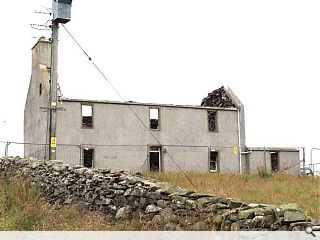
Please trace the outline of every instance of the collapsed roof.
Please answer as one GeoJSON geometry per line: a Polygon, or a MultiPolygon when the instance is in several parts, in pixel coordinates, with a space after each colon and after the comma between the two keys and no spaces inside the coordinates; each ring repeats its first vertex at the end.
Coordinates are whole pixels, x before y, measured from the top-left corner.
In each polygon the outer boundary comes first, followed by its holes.
{"type": "Polygon", "coordinates": [[[203,99],[201,105],[201,106],[210,107],[230,108],[238,108],[239,106],[239,104],[237,104],[237,99],[234,99],[233,93],[229,91],[232,91],[228,89],[227,89],[223,86],[220,88],[215,90],[210,93],[208,93],[208,96],[203,99]]]}

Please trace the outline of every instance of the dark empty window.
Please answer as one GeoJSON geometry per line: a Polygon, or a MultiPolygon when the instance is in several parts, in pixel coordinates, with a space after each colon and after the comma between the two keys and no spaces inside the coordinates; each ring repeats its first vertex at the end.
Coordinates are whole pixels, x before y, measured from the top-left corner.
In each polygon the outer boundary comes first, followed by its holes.
{"type": "Polygon", "coordinates": [[[83,151],[83,160],[84,166],[88,168],[92,168],[93,167],[93,163],[94,149],[86,148],[84,148],[83,151]]]}
{"type": "Polygon", "coordinates": [[[216,131],[216,121],[217,115],[216,111],[210,110],[208,112],[208,127],[209,131],[216,131]]]}
{"type": "Polygon", "coordinates": [[[42,83],[40,83],[39,86],[39,94],[41,97],[42,91],[42,83]]]}
{"type": "Polygon", "coordinates": [[[160,170],[161,154],[161,147],[159,146],[150,146],[149,155],[149,161],[150,171],[157,172],[161,171],[160,170]]]}
{"type": "Polygon", "coordinates": [[[93,126],[93,118],[92,105],[82,105],[82,127],[85,128],[92,128],[93,126]]]}
{"type": "Polygon", "coordinates": [[[218,170],[218,152],[214,151],[210,151],[209,169],[210,172],[217,172],[218,170]]]}
{"type": "Polygon", "coordinates": [[[157,108],[150,108],[150,129],[155,129],[155,130],[159,129],[159,109],[157,108]]]}
{"type": "Polygon", "coordinates": [[[277,172],[279,169],[279,165],[278,152],[270,152],[271,158],[271,168],[272,172],[277,172]]]}

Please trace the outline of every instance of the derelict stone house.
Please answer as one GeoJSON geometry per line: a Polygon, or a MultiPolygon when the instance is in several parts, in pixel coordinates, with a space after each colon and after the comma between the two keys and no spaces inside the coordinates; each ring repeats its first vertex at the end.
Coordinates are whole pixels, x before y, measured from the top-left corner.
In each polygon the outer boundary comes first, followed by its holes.
{"type": "MultiPolygon", "coordinates": [[[[249,149],[245,147],[245,133],[244,108],[241,102],[230,89],[223,87],[214,91],[204,98],[201,105],[195,106],[106,101],[71,99],[61,97],[58,104],[62,111],[57,111],[57,134],[58,145],[56,150],[57,158],[67,163],[84,165],[88,167],[108,168],[133,172],[142,171],[180,171],[180,167],[185,171],[212,172],[256,172],[260,167],[270,171],[276,171],[286,168],[299,161],[299,151],[295,149],[249,149]],[[135,115],[139,116],[139,121],[135,115]]],[[[51,42],[41,37],[32,50],[32,73],[25,107],[24,120],[24,142],[33,144],[25,144],[25,156],[30,156],[38,158],[48,158],[45,145],[34,145],[36,144],[48,144],[47,126],[48,122],[48,113],[44,111],[44,107],[48,106],[51,42]]],[[[299,166],[289,169],[290,173],[295,174],[299,173],[299,166]]]]}

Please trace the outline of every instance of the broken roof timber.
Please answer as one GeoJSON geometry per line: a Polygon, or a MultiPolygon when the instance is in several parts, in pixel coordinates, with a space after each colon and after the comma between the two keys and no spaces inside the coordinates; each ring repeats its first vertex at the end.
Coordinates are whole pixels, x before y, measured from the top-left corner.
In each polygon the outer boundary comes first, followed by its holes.
{"type": "Polygon", "coordinates": [[[237,108],[231,108],[211,107],[202,106],[190,105],[183,105],[167,104],[147,103],[143,103],[130,101],[126,102],[115,101],[99,100],[92,100],[80,99],[76,99],[62,98],[61,101],[64,102],[71,102],[90,103],[110,104],[127,105],[143,106],[158,107],[165,107],[182,108],[201,109],[223,110],[228,111],[237,111],[237,108]]]}

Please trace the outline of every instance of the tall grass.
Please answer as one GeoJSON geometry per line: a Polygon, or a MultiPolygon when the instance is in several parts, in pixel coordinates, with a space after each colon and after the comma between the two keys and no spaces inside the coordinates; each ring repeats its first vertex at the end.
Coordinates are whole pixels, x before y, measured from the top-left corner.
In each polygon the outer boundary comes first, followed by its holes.
{"type": "MultiPolygon", "coordinates": [[[[141,230],[146,231],[165,230],[165,221],[163,224],[151,223],[145,220],[141,220],[139,215],[134,216],[129,220],[118,220],[116,221],[112,218],[107,218],[102,213],[84,210],[82,207],[75,204],[71,205],[67,205],[62,207],[48,204],[38,188],[30,185],[27,181],[20,179],[15,179],[8,181],[0,179],[0,231],[24,230],[25,231],[75,231],[81,230],[82,231],[139,231],[141,230]]],[[[188,225],[183,229],[188,230],[192,229],[193,225],[188,225]]]]}
{"type": "Polygon", "coordinates": [[[35,230],[46,231],[61,230],[66,231],[71,230],[75,231],[80,230],[84,231],[91,230],[150,230],[145,225],[138,221],[134,220],[128,221],[124,221],[117,223],[112,223],[106,219],[104,215],[97,212],[93,212],[85,211],[76,205],[68,205],[58,209],[53,205],[48,204],[38,188],[31,186],[28,182],[21,179],[15,179],[10,181],[6,180],[0,180],[0,231],[23,230],[35,230]]]}
{"type": "Polygon", "coordinates": [[[197,191],[203,193],[228,197],[237,198],[243,201],[253,203],[260,203],[273,204],[277,205],[294,202],[298,204],[305,210],[307,214],[314,218],[320,218],[320,177],[298,176],[294,176],[283,174],[267,174],[261,173],[256,175],[242,174],[244,175],[234,174],[218,174],[196,173],[188,173],[190,178],[197,188],[196,190],[183,174],[173,173],[148,173],[147,175],[158,180],[168,182],[186,189],[197,191]]]}

